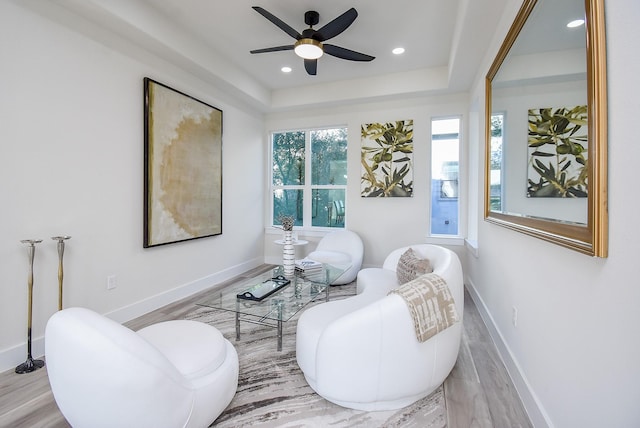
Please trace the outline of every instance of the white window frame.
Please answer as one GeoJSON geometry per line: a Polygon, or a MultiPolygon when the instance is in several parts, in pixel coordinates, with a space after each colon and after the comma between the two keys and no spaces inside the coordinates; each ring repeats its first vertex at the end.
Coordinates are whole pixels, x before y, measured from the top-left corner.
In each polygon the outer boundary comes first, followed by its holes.
{"type": "Polygon", "coordinates": [[[345,229],[347,228],[347,191],[348,183],[343,185],[311,185],[311,178],[312,171],[311,132],[330,129],[345,129],[348,136],[348,127],[345,125],[314,127],[290,129],[273,131],[269,133],[269,205],[269,222],[272,227],[277,227],[276,220],[274,217],[274,193],[276,189],[291,190],[303,190],[303,226],[294,226],[294,230],[319,231],[327,231],[345,229]],[[304,183],[300,185],[292,185],[276,186],[273,182],[273,138],[274,134],[290,133],[304,132],[305,136],[305,164],[304,183]],[[345,197],[344,203],[345,207],[345,216],[341,227],[335,227],[313,226],[312,200],[313,192],[315,189],[343,190],[345,197]]]}
{"type": "MultiPolygon", "coordinates": [[[[501,163],[500,174],[500,196],[501,210],[505,211],[504,210],[505,190],[504,186],[505,180],[504,174],[505,174],[504,162],[505,156],[505,144],[504,144],[506,132],[506,121],[507,115],[506,111],[497,111],[491,113],[491,118],[498,115],[502,116],[502,140],[501,142],[502,154],[500,162],[501,163]]],[[[491,161],[489,158],[489,169],[491,172],[491,161]]],[[[490,138],[491,141],[491,135],[490,138]]]]}
{"type": "Polygon", "coordinates": [[[429,225],[426,240],[427,243],[447,245],[464,245],[463,224],[463,204],[465,192],[463,168],[463,152],[462,150],[463,144],[464,116],[460,115],[435,116],[430,118],[429,149],[429,173],[428,177],[429,199],[429,225]],[[433,156],[433,135],[432,126],[434,121],[446,120],[449,119],[459,119],[458,136],[458,186],[457,207],[457,215],[458,221],[457,234],[453,235],[443,234],[432,234],[433,210],[432,202],[433,198],[432,192],[433,180],[432,162],[433,156]]]}

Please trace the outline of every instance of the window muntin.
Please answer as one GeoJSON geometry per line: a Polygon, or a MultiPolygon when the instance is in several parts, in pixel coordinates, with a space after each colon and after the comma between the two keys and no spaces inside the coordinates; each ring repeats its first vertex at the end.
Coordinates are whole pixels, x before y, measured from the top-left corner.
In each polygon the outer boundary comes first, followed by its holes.
{"type": "Polygon", "coordinates": [[[294,216],[296,227],[322,227],[343,228],[345,219],[347,174],[347,128],[328,128],[310,130],[277,132],[272,134],[272,224],[279,224],[278,219],[279,215],[289,215],[294,216]]]}

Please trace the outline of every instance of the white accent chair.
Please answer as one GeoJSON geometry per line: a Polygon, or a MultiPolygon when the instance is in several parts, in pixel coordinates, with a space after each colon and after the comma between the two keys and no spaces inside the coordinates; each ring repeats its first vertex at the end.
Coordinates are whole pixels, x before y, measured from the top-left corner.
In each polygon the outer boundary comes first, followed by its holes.
{"type": "Polygon", "coordinates": [[[422,258],[428,258],[436,274],[445,280],[453,296],[460,321],[421,343],[417,339],[412,319],[407,304],[398,294],[386,294],[398,285],[396,267],[401,256],[409,247],[397,249],[388,255],[382,268],[361,269],[357,278],[358,295],[346,299],[327,302],[310,308],[302,313],[297,324],[296,353],[297,362],[311,388],[327,400],[344,407],[369,411],[398,409],[409,405],[433,392],[446,378],[456,362],[461,338],[464,298],[462,269],[459,259],[455,253],[443,247],[426,244],[410,246],[422,258]]]}
{"type": "Polygon", "coordinates": [[[222,413],[236,393],[239,367],[236,349],[215,327],[195,321],[179,320],[158,323],[135,332],[97,313],[85,308],[68,308],[54,314],[47,323],[45,334],[45,352],[48,375],[55,400],[63,415],[74,428],[125,427],[207,427],[222,413]]]}
{"type": "Polygon", "coordinates": [[[315,250],[307,255],[307,258],[320,262],[337,266],[350,264],[350,268],[335,280],[331,285],[340,285],[347,284],[355,280],[362,265],[364,251],[364,247],[361,238],[355,232],[347,230],[339,230],[331,232],[323,237],[319,242],[315,250]]]}

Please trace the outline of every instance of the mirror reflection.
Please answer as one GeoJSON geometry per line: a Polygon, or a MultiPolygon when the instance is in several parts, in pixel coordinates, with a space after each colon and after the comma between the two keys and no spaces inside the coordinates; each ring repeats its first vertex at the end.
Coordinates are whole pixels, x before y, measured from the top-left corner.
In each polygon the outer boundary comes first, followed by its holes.
{"type": "Polygon", "coordinates": [[[588,217],[587,190],[588,167],[586,30],[584,23],[585,9],[583,0],[539,0],[525,23],[491,83],[490,156],[489,163],[490,201],[489,210],[499,212],[581,224],[586,225],[588,217]]]}
{"type": "Polygon", "coordinates": [[[486,111],[485,220],[587,254],[601,257],[607,257],[608,224],[607,201],[607,116],[604,0],[525,0],[487,74],[486,111]]]}

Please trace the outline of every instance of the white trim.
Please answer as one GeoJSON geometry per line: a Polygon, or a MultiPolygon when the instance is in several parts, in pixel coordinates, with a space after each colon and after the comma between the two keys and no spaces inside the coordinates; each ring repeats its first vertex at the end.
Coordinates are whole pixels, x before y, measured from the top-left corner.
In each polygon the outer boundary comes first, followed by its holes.
{"type": "MultiPolygon", "coordinates": [[[[25,342],[7,349],[0,351],[0,373],[11,369],[12,370],[21,363],[25,362],[27,355],[27,346],[25,342]]],[[[41,359],[44,354],[44,337],[32,338],[32,354],[34,359],[41,359]]]]}
{"type": "MultiPolygon", "coordinates": [[[[124,307],[103,315],[118,322],[123,323],[199,292],[203,291],[261,265],[263,263],[262,259],[253,259],[232,267],[196,280],[124,307]]],[[[13,347],[0,351],[0,372],[15,368],[26,359],[26,341],[13,347]]],[[[44,336],[32,338],[32,355],[36,358],[42,358],[45,349],[44,336]]]]}
{"type": "Polygon", "coordinates": [[[457,236],[447,236],[441,235],[443,236],[426,236],[425,243],[438,245],[459,246],[463,246],[465,243],[463,237],[457,236]]]}
{"type": "Polygon", "coordinates": [[[254,259],[213,274],[212,274],[146,299],[105,314],[108,317],[120,323],[126,322],[184,298],[213,287],[215,285],[230,279],[261,265],[262,259],[254,259]]]}
{"type": "MultiPolygon", "coordinates": [[[[313,154],[311,138],[311,133],[316,131],[327,130],[339,130],[344,129],[346,133],[347,149],[348,154],[348,139],[349,129],[348,125],[330,125],[322,127],[306,127],[287,130],[271,131],[268,133],[269,155],[267,168],[268,174],[267,180],[268,204],[268,216],[267,220],[268,224],[275,225],[274,210],[274,194],[275,190],[303,190],[303,226],[300,228],[325,228],[321,226],[313,226],[312,211],[313,190],[340,190],[344,191],[344,203],[347,207],[348,189],[348,182],[340,185],[326,184],[320,185],[312,184],[312,174],[313,154]],[[304,174],[304,180],[302,184],[274,185],[273,170],[274,144],[274,134],[295,133],[304,131],[305,147],[304,161],[305,165],[304,174]]],[[[343,222],[342,230],[346,228],[346,215],[343,222]]],[[[347,163],[348,157],[345,160],[347,163]]]]}
{"type": "MultiPolygon", "coordinates": [[[[314,227],[310,228],[294,227],[293,231],[296,236],[300,239],[308,237],[323,237],[329,233],[338,230],[344,230],[347,228],[336,228],[314,227]]],[[[269,226],[265,228],[265,235],[275,235],[282,236],[283,232],[280,228],[272,226],[270,228],[269,226]]]]}
{"type": "Polygon", "coordinates": [[[465,239],[464,242],[466,249],[476,258],[480,257],[479,256],[479,250],[478,241],[476,240],[465,239]]]}
{"type": "Polygon", "coordinates": [[[483,300],[479,294],[472,280],[468,278],[466,287],[485,324],[511,379],[529,417],[534,428],[553,428],[553,425],[542,404],[533,390],[516,359],[514,357],[512,353],[483,300]]]}
{"type": "MultiPolygon", "coordinates": [[[[466,165],[463,164],[463,155],[465,147],[463,145],[464,139],[463,126],[467,126],[462,114],[453,114],[455,115],[432,116],[430,120],[430,138],[428,175],[429,225],[429,231],[432,232],[433,220],[433,206],[432,202],[434,198],[433,191],[433,146],[434,136],[444,134],[434,134],[433,129],[433,125],[434,121],[448,120],[453,119],[458,119],[458,131],[457,135],[458,145],[458,195],[455,199],[457,200],[457,220],[458,224],[456,234],[463,234],[461,227],[463,223],[463,201],[466,190],[463,180],[462,167],[466,165]]],[[[453,243],[443,242],[442,245],[463,245],[463,243],[453,243]]],[[[431,242],[427,240],[427,243],[439,243],[435,241],[431,242]]]]}

